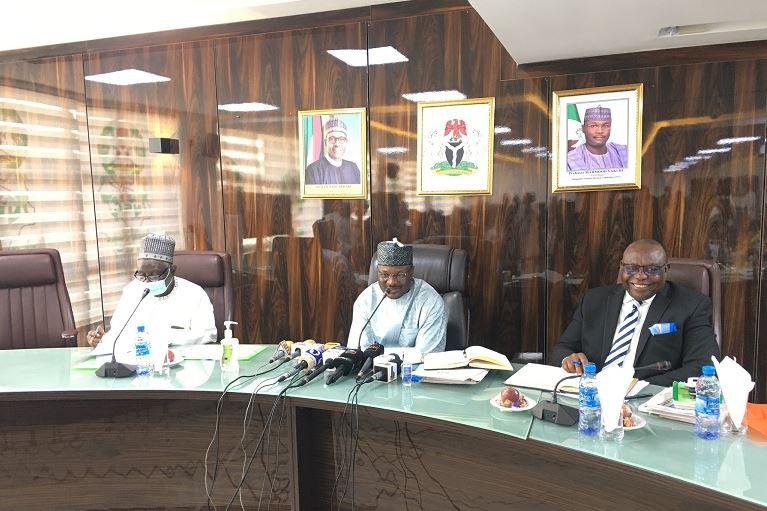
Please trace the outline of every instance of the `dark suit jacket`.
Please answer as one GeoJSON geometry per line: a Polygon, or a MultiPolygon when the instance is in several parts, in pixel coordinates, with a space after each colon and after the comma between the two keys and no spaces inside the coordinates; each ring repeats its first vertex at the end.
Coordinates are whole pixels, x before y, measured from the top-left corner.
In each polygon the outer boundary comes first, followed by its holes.
{"type": "MultiPolygon", "coordinates": [[[[672,363],[672,370],[659,375],[657,371],[639,372],[635,375],[657,385],[670,386],[674,380],[684,381],[691,377],[700,375],[702,365],[711,365],[711,355],[719,356],[720,352],[712,327],[712,307],[710,298],[696,291],[667,281],[665,286],[652,301],[642,326],[634,366],[639,367],[666,360],[672,363]],[[653,324],[674,322],[678,330],[673,333],[653,336],[649,329],[653,324]]],[[[621,285],[617,284],[588,290],[575,311],[573,319],[553,349],[550,360],[551,365],[560,365],[563,358],[574,352],[582,352],[601,369],[610,350],[625,291],[621,285]]]]}

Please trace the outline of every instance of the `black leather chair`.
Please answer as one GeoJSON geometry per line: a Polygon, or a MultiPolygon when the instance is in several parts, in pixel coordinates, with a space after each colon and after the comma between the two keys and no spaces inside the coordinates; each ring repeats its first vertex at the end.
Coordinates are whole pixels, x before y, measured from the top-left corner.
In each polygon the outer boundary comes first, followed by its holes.
{"type": "Polygon", "coordinates": [[[65,281],[59,252],[55,249],[24,249],[26,250],[0,251],[0,349],[42,348],[72,346],[76,345],[77,332],[70,300],[65,281]]]}
{"type": "Polygon", "coordinates": [[[712,324],[717,342],[721,348],[722,337],[721,314],[721,275],[719,266],[715,261],[711,260],[680,258],[668,258],[669,268],[666,279],[680,285],[694,289],[711,298],[712,304],[712,324]]]}
{"type": "Polygon", "coordinates": [[[213,305],[218,339],[222,339],[224,335],[224,321],[232,320],[234,303],[233,283],[231,257],[228,253],[213,251],[176,251],[174,255],[174,263],[177,267],[176,275],[197,284],[203,288],[210,298],[213,305]]]}
{"type": "MultiPolygon", "coordinates": [[[[466,250],[453,248],[445,245],[415,244],[413,248],[413,254],[414,276],[427,282],[441,295],[448,313],[448,319],[446,341],[446,350],[464,349],[468,345],[469,325],[468,309],[465,304],[464,297],[468,258],[466,250]]],[[[372,257],[369,273],[369,285],[377,281],[377,251],[372,257]]]]}

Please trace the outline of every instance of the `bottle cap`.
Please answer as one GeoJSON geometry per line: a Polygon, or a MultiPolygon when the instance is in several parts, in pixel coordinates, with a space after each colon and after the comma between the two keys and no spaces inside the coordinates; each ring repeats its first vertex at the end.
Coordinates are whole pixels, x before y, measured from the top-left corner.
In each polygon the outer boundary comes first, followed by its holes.
{"type": "Polygon", "coordinates": [[[587,363],[584,369],[584,372],[588,374],[596,374],[596,364],[592,362],[588,362],[590,363],[587,363]]]}
{"type": "Polygon", "coordinates": [[[714,366],[708,365],[702,367],[702,374],[705,376],[711,376],[715,374],[715,370],[714,366]]]}
{"type": "Polygon", "coordinates": [[[145,330],[145,329],[144,325],[138,325],[137,327],[137,331],[140,332],[144,332],[145,330]]]}

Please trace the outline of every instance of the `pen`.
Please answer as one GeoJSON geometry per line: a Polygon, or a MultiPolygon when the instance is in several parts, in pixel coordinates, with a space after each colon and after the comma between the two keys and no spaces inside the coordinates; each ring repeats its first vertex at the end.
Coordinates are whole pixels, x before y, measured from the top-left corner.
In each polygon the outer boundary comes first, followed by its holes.
{"type": "Polygon", "coordinates": [[[652,393],[646,393],[644,394],[639,394],[632,396],[628,396],[624,399],[627,400],[634,400],[638,399],[647,398],[654,396],[654,394],[652,393]]]}
{"type": "Polygon", "coordinates": [[[171,325],[170,328],[173,329],[184,330],[185,328],[183,326],[171,325]]]}

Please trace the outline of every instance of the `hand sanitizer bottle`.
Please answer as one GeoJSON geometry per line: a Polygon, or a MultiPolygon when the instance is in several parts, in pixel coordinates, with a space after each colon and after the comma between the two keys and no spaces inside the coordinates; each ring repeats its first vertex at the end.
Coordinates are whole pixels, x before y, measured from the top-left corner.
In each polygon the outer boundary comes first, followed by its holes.
{"type": "Polygon", "coordinates": [[[234,321],[224,321],[225,329],[224,338],[221,343],[223,349],[222,352],[221,365],[222,371],[233,372],[239,373],[238,350],[239,340],[233,337],[233,333],[231,329],[232,325],[237,325],[238,323],[234,321]]]}

